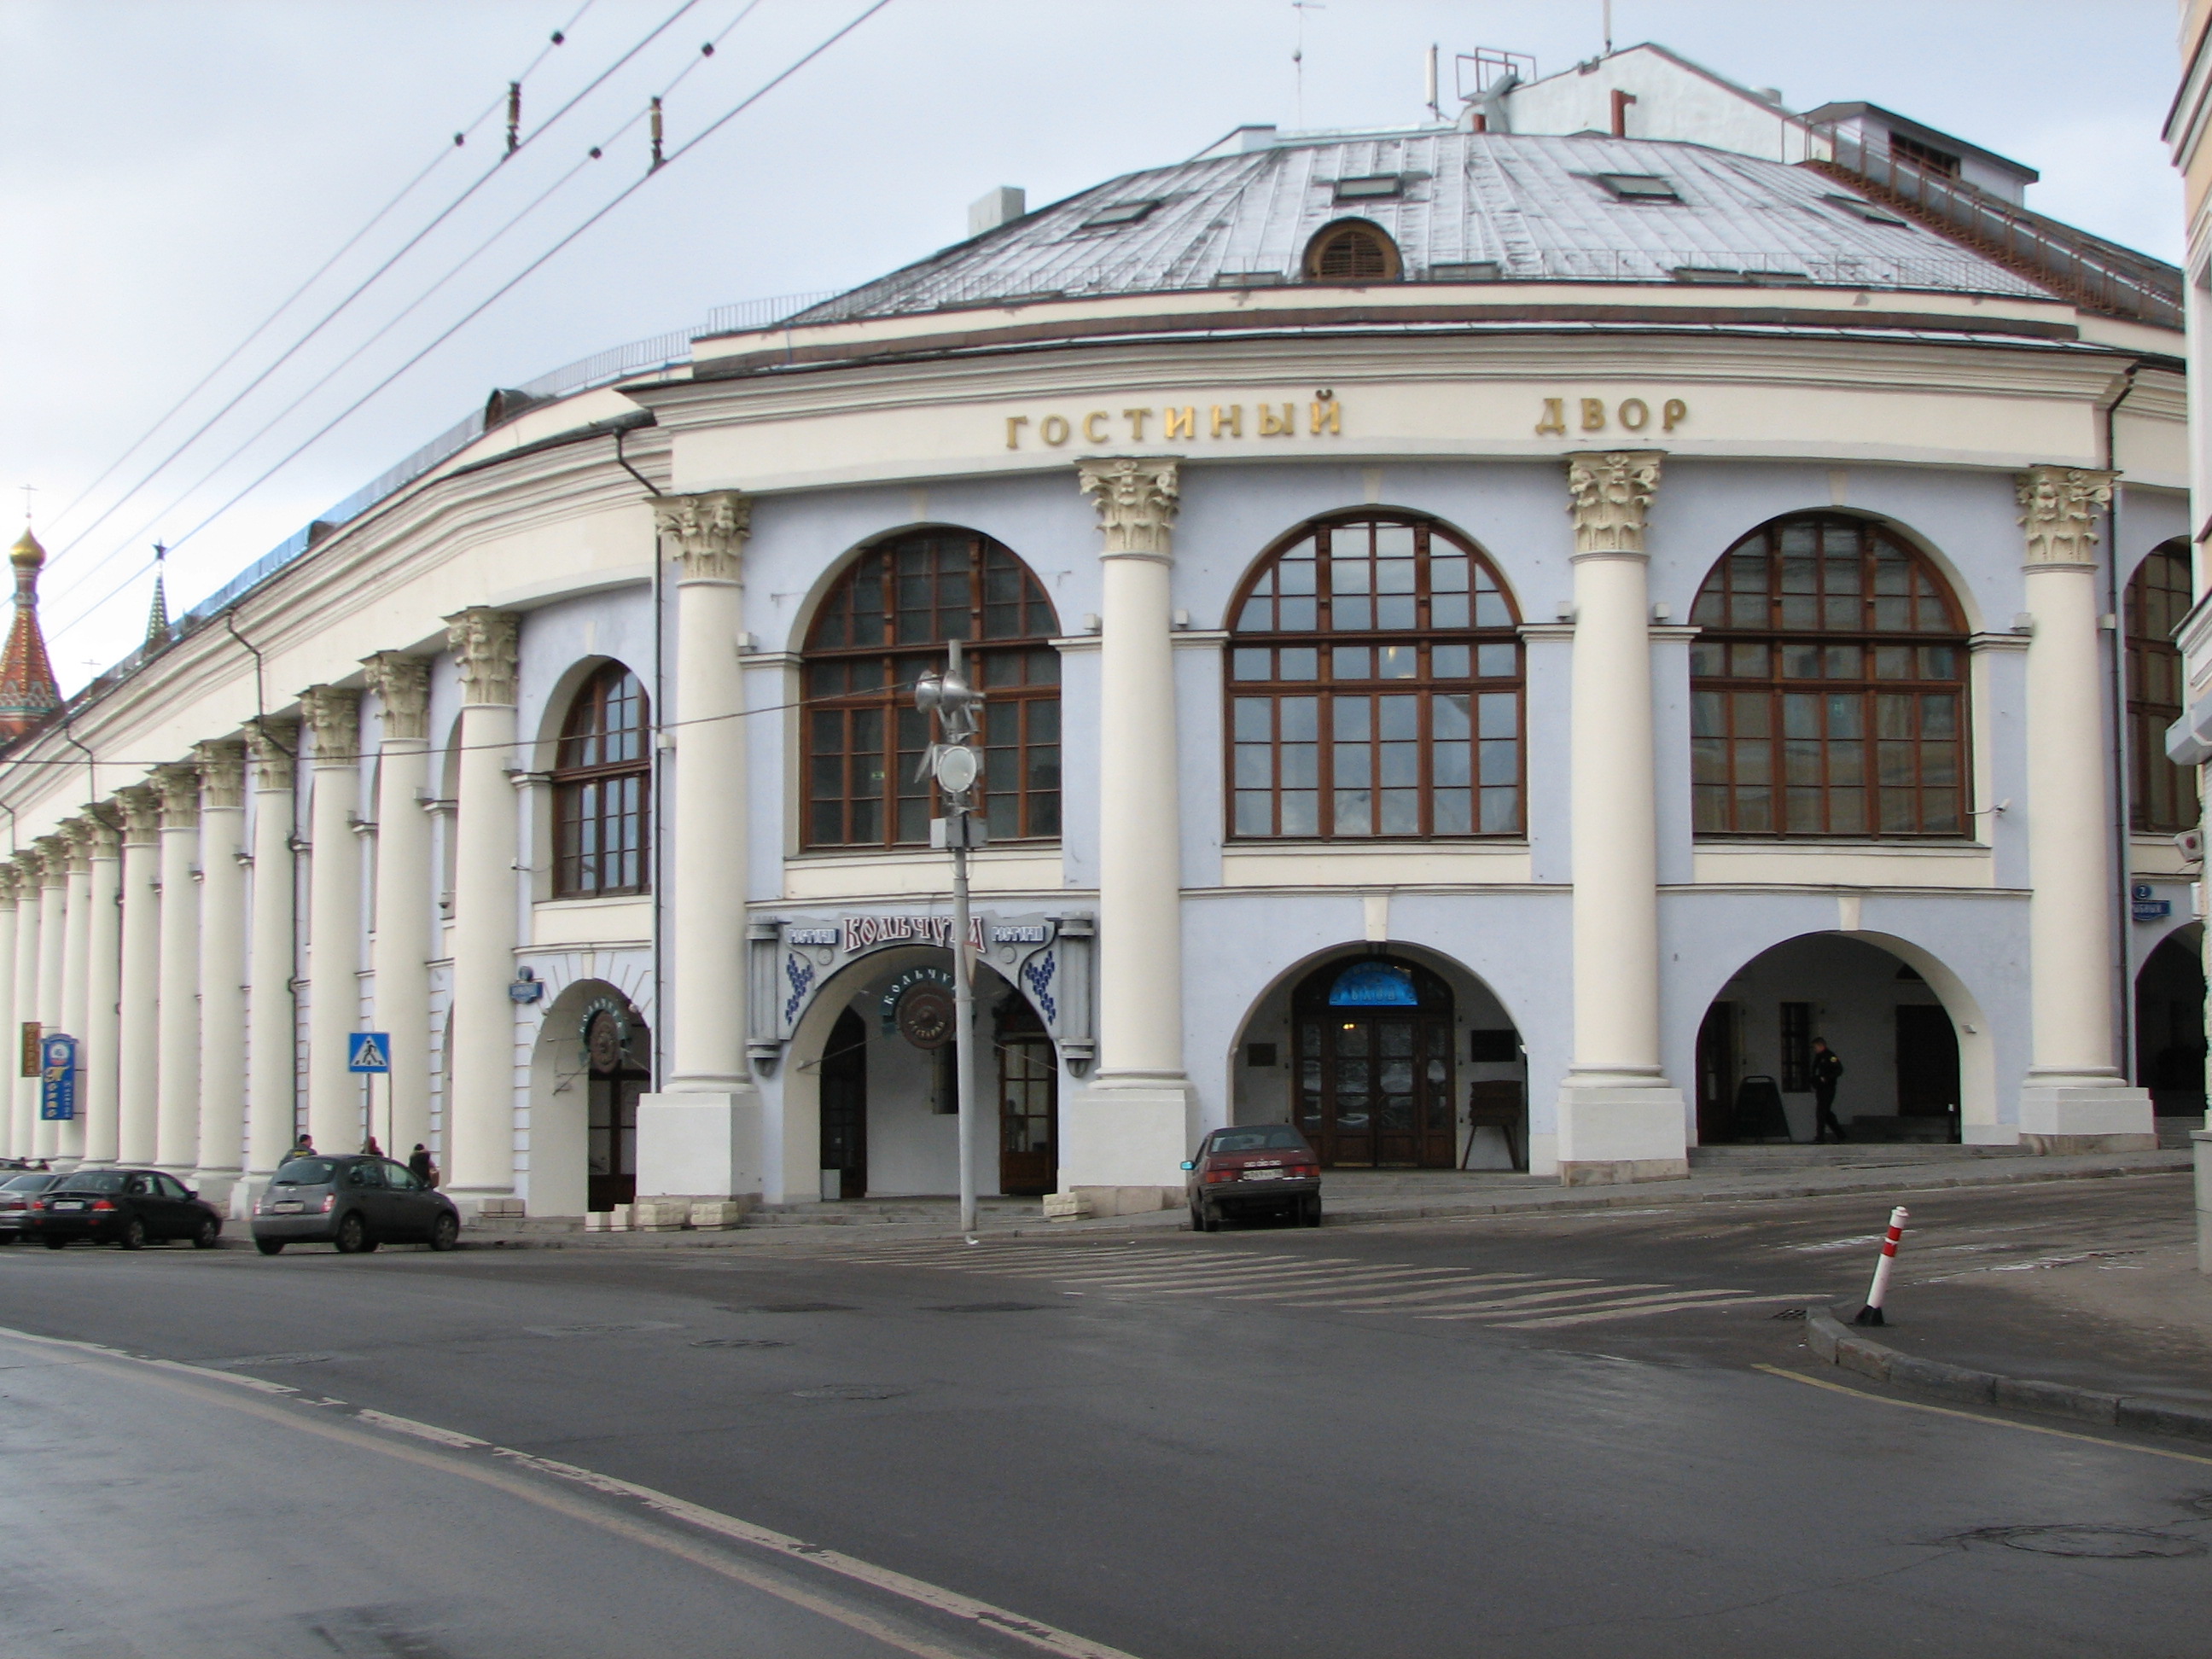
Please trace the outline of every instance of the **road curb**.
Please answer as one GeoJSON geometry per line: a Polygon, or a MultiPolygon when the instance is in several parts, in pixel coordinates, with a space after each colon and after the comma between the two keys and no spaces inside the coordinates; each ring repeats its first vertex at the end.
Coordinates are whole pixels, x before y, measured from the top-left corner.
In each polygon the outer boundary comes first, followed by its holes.
{"type": "Polygon", "coordinates": [[[2130,1396],[1963,1367],[1904,1352],[1856,1333],[1822,1308],[1807,1310],[1807,1344],[1816,1358],[1877,1381],[1955,1403],[1991,1406],[2069,1418],[2077,1421],[2196,1440],[2212,1441],[2212,1407],[2142,1396],[2130,1396]]]}

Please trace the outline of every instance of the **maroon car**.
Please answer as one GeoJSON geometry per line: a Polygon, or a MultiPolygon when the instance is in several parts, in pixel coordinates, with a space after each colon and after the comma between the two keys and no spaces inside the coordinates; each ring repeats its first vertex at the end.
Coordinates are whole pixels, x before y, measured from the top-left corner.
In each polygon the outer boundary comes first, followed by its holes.
{"type": "Polygon", "coordinates": [[[1319,1226],[1322,1219],[1321,1176],[1318,1156],[1297,1129],[1285,1123],[1223,1127],[1207,1134],[1194,1159],[1182,1164],[1194,1231],[1217,1231],[1224,1216],[1272,1212],[1297,1224],[1319,1226]]]}

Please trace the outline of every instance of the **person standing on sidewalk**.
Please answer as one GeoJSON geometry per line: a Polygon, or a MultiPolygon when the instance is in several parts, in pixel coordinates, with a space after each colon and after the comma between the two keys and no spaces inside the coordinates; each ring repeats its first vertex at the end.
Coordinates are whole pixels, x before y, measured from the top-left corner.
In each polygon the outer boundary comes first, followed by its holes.
{"type": "Polygon", "coordinates": [[[1833,1104],[1837,1085],[1844,1070],[1844,1063],[1820,1037],[1813,1039],[1811,1075],[1815,1099],[1816,1118],[1815,1144],[1822,1144],[1831,1133],[1838,1144],[1849,1139],[1833,1111],[1833,1104]]]}

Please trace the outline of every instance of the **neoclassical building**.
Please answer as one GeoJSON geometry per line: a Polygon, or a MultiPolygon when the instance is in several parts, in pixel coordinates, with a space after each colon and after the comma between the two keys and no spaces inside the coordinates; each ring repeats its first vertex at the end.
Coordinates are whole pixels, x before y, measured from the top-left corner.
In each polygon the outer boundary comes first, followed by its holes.
{"type": "Polygon", "coordinates": [[[1526,1168],[1573,1182],[1668,1178],[1702,1145],[1813,1135],[1812,1040],[1844,1059],[1837,1109],[1863,1138],[2081,1148],[2149,1146],[2157,1109],[2203,1111],[2191,874],[2171,837],[2196,821],[2195,782],[2162,750],[2181,697],[2172,634],[2191,593],[2179,323],[2151,263],[2041,220],[2042,251],[1983,252],[1892,159],[1794,164],[1680,141],[1460,129],[1304,137],[1249,129],[1193,161],[1110,180],[770,326],[699,337],[680,362],[544,397],[510,392],[380,493],[316,526],[21,738],[0,763],[14,854],[0,890],[0,1005],[82,1045],[77,1116],[42,1121],[37,1079],[18,1081],[7,1152],[158,1165],[244,1194],[294,1142],[432,1146],[458,1198],[495,1212],[576,1217],[655,1196],[813,1203],[953,1187],[952,1045],[977,1054],[985,1190],[1084,1193],[1098,1209],[1176,1203],[1194,1138],[1229,1121],[1296,1121],[1334,1168],[1526,1168]],[[951,1030],[949,886],[912,684],[959,641],[985,694],[975,1029],[951,1030]],[[347,1069],[351,1035],[388,1033],[389,1078],[347,1069]]]}

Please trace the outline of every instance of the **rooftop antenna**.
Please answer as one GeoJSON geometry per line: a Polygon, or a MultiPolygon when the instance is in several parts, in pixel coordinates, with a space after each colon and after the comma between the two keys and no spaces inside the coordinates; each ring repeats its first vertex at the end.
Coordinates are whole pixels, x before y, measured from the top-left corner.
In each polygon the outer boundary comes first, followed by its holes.
{"type": "Polygon", "coordinates": [[[24,516],[27,527],[30,526],[33,517],[33,504],[32,498],[38,488],[27,483],[20,486],[25,498],[24,516]]]}
{"type": "Polygon", "coordinates": [[[1613,52],[1613,0],[1601,0],[1603,53],[1608,57],[1613,52]]]}
{"type": "Polygon", "coordinates": [[[1297,128],[1304,128],[1303,98],[1303,84],[1304,40],[1306,14],[1309,10],[1327,9],[1322,0],[1290,0],[1297,19],[1297,38],[1292,56],[1295,82],[1295,121],[1297,128]]]}
{"type": "Polygon", "coordinates": [[[1426,106],[1433,122],[1441,122],[1441,110],[1439,101],[1439,68],[1440,49],[1439,45],[1432,43],[1427,51],[1425,67],[1425,83],[1426,106]]]}

